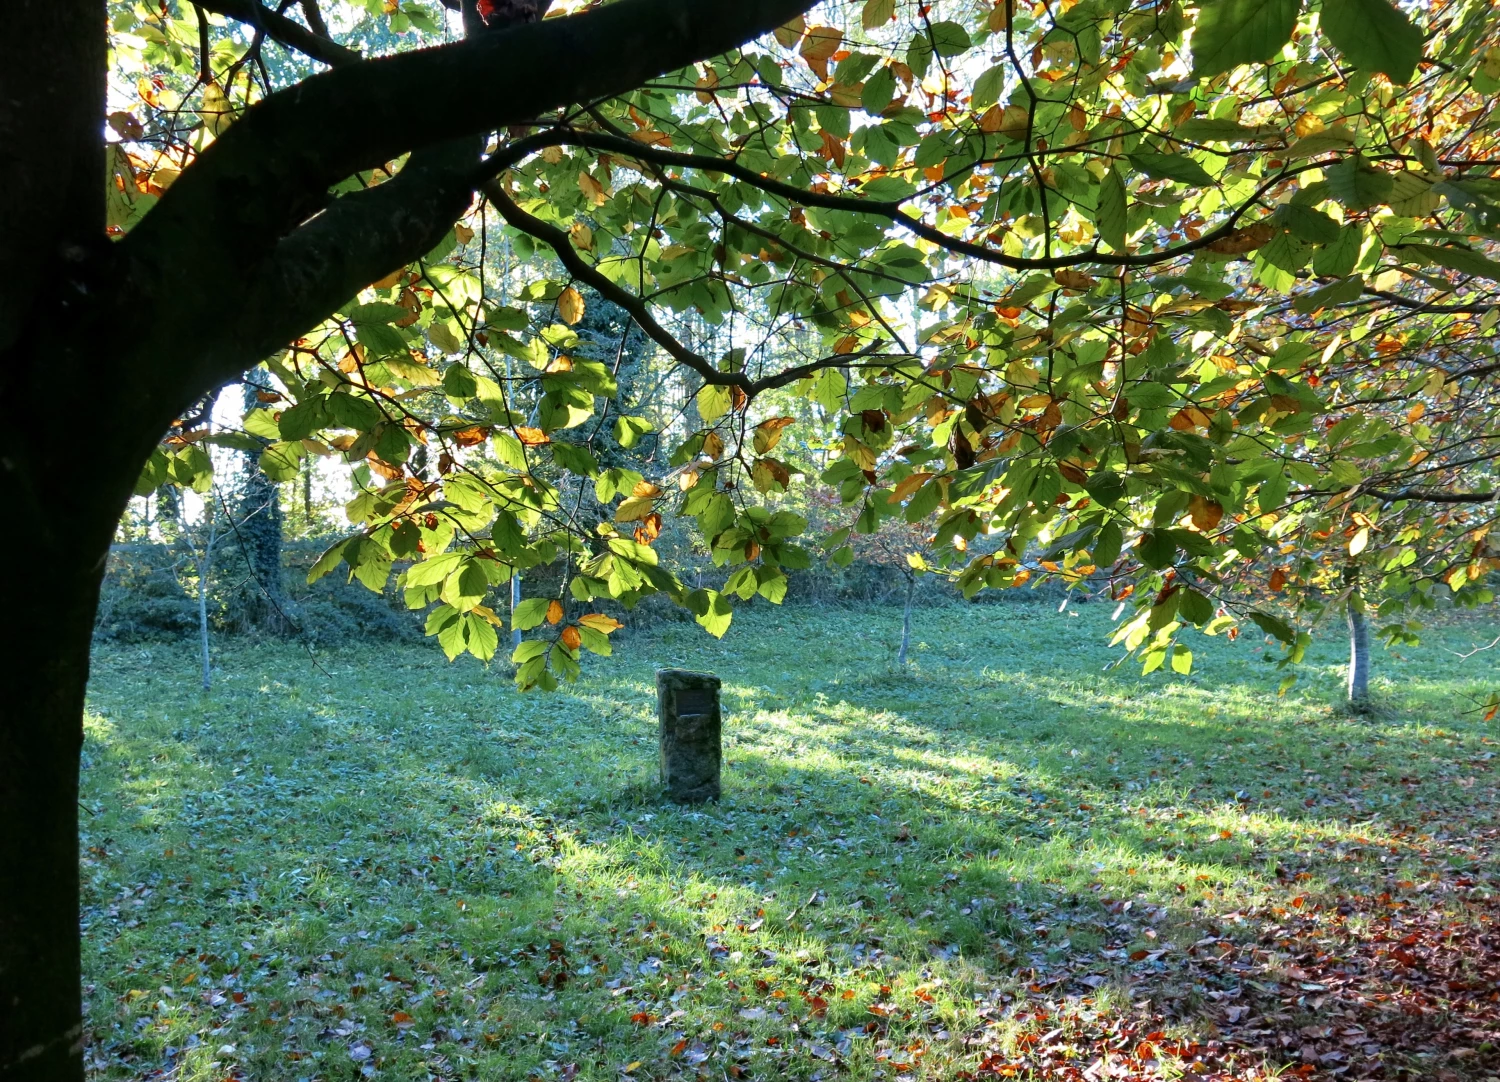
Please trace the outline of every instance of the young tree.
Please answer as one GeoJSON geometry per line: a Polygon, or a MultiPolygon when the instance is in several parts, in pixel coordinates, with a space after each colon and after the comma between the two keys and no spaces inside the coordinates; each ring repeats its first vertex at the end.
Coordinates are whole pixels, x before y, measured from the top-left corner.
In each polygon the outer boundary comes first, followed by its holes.
{"type": "Polygon", "coordinates": [[[207,457],[191,439],[157,450],[160,434],[200,396],[269,357],[281,401],[246,421],[272,479],[291,478],[309,453],[346,458],[363,488],[348,509],[358,531],[323,559],[379,589],[394,571],[446,650],[492,656],[499,642],[487,594],[523,567],[569,557],[567,592],[517,606],[516,624],[544,629],[513,653],[523,687],[577,674],[580,647],[607,652],[611,621],[589,604],[665,592],[722,635],[734,595],[781,599],[788,568],[806,565],[801,516],[767,505],[793,484],[775,392],[805,394],[839,419],[840,456],[826,471],[863,531],[936,515],[936,543],[968,589],[1011,586],[1029,545],[1065,574],[1117,565],[1154,604],[1146,631],[1212,617],[1203,593],[1173,588],[1267,542],[1238,519],[1270,478],[1264,454],[1323,415],[1322,332],[1270,314],[1259,293],[1395,297],[1419,317],[1436,305],[1493,305],[1497,51],[1488,3],[1462,0],[1422,11],[1423,27],[1385,0],[1206,0],[1193,15],[1174,0],[1081,0],[1075,5],[834,3],[810,26],[804,0],[626,0],[538,21],[528,0],[475,0],[461,42],[422,4],[347,5],[331,20],[304,2],[305,23],[249,0],[115,8],[116,48],[106,55],[99,2],[21,0],[1,47],[0,144],[11,183],[0,243],[13,282],[0,298],[1,468],[53,571],[17,583],[32,632],[3,659],[9,690],[0,732],[0,863],[0,1075],[79,1079],[76,788],[88,641],[104,554],[131,491],[195,473],[207,457]],[[610,368],[576,352],[585,285],[625,310],[697,390],[661,476],[602,466],[589,443],[552,435],[583,427],[618,390],[610,368]],[[651,547],[650,521],[663,512],[689,516],[730,578],[723,591],[686,589],[651,547]],[[495,222],[552,252],[562,273],[539,268],[516,306],[496,302],[482,270],[495,222]],[[558,471],[591,482],[614,521],[587,533],[549,480],[558,471]],[[398,40],[424,48],[363,60],[349,43],[398,40]],[[79,389],[66,432],[36,404],[79,389]],[[522,411],[502,355],[541,391],[522,411]],[[686,321],[711,330],[715,357],[674,332],[686,321]],[[783,348],[794,325],[812,326],[805,355],[783,348]],[[303,78],[305,66],[272,42],[332,68],[303,78]]]}

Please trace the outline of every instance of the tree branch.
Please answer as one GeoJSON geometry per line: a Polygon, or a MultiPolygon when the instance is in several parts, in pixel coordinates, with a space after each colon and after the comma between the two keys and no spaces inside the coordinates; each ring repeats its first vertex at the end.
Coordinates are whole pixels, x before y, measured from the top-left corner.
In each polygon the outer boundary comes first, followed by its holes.
{"type": "MultiPolygon", "coordinates": [[[[198,6],[251,25],[284,46],[331,66],[346,65],[363,59],[359,53],[336,42],[327,36],[326,25],[320,31],[308,29],[287,16],[262,6],[258,0],[198,0],[198,6]]],[[[318,8],[304,4],[304,10],[311,16],[318,8]]]]}
{"type": "Polygon", "coordinates": [[[750,0],[726,6],[683,0],[621,0],[594,11],[481,34],[452,45],[340,65],[259,102],[197,158],[135,230],[111,249],[125,273],[103,319],[140,346],[131,351],[138,405],[150,417],[165,412],[163,427],[188,399],[302,333],[364,285],[428,249],[463,210],[480,179],[477,141],[467,159],[438,155],[453,174],[439,177],[436,167],[413,168],[426,156],[414,153],[396,179],[357,196],[329,199],[330,185],[399,156],[518,123],[564,105],[628,91],[657,75],[723,52],[783,22],[809,5],[810,0],[750,0]],[[233,275],[253,304],[227,304],[212,281],[233,275]]]}
{"type": "MultiPolygon", "coordinates": [[[[745,182],[766,193],[799,205],[877,215],[953,253],[1016,270],[1053,270],[1085,264],[1130,267],[1153,266],[1201,250],[1235,233],[1241,216],[1266,192],[1306,166],[1283,171],[1261,184],[1220,226],[1187,243],[1149,253],[1101,253],[1096,248],[1066,256],[1031,258],[1010,256],[987,246],[949,236],[902,208],[902,200],[878,200],[816,192],[766,176],[729,158],[660,150],[627,138],[579,129],[558,129],[567,134],[559,142],[607,151],[653,163],[728,175],[745,182]]],[[[499,172],[486,167],[486,178],[499,172]]]]}
{"type": "Polygon", "coordinates": [[[572,275],[630,314],[640,328],[680,363],[698,373],[707,384],[739,387],[751,398],[761,391],[788,385],[826,368],[844,366],[875,351],[882,343],[877,342],[857,353],[837,355],[779,371],[759,379],[752,379],[742,372],[723,372],[707,359],[688,348],[656,321],[648,306],[633,294],[619,286],[582,258],[573,247],[567,233],[533,216],[517,205],[497,182],[492,180],[485,183],[480,189],[510,226],[546,243],[572,275]]]}

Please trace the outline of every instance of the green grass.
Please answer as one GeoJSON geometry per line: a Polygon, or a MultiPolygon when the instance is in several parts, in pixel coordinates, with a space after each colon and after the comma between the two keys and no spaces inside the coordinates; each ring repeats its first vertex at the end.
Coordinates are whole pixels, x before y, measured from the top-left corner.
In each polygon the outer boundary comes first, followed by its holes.
{"type": "Polygon", "coordinates": [[[435,647],[381,647],[321,655],[322,673],[295,647],[228,642],[218,651],[216,690],[200,695],[190,647],[104,648],[95,659],[83,770],[84,963],[93,1078],[226,1079],[628,1078],[949,1078],[1023,1038],[1028,986],[1045,985],[1094,1011],[1160,1015],[1167,1033],[1199,1037],[1211,991],[1171,966],[1201,936],[1250,937],[1254,914],[1422,882],[1457,869],[1491,893],[1499,884],[1494,854],[1470,839],[1496,822],[1492,728],[1468,710],[1499,678],[1492,652],[1461,662],[1449,653],[1493,636],[1485,622],[1434,629],[1423,648],[1375,654],[1377,716],[1352,719],[1339,707],[1339,642],[1313,649],[1298,687],[1281,699],[1259,643],[1197,639],[1191,677],[1106,669],[1108,610],[1003,604],[918,610],[913,667],[892,669],[900,610],[746,610],[721,643],[684,624],[623,639],[616,658],[591,662],[584,683],[555,695],[517,695],[499,670],[445,662],[435,647]],[[714,669],[726,680],[726,795],[716,807],[676,809],[656,797],[653,668],[668,665],[714,669]]]}

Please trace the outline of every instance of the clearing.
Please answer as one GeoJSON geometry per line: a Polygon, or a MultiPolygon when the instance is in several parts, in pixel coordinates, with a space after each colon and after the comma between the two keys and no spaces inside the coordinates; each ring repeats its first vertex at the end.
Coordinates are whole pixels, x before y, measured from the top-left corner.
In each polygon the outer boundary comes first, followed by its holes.
{"type": "Polygon", "coordinates": [[[84,961],[91,1077],[216,1082],[226,1079],[658,1079],[1259,1078],[1269,1068],[1296,1077],[1479,1079],[1500,1073],[1496,741],[1472,705],[1500,679],[1493,652],[1454,658],[1494,633],[1479,620],[1434,629],[1422,648],[1375,652],[1376,717],[1352,719],[1338,703],[1342,650],[1336,634],[1312,651],[1296,688],[1280,699],[1260,642],[1194,639],[1192,676],[1105,669],[1108,609],[1003,603],[918,609],[911,669],[892,671],[900,610],[750,609],[718,643],[689,623],[619,636],[617,657],[589,660],[584,683],[554,695],[517,695],[500,670],[447,662],[432,644],[323,653],[319,672],[298,647],[229,642],[219,651],[217,688],[200,696],[191,646],[104,647],[95,659],[83,770],[84,961]],[[715,669],[726,681],[726,799],[705,809],[677,809],[656,798],[653,669],[664,664],[715,669]]]}

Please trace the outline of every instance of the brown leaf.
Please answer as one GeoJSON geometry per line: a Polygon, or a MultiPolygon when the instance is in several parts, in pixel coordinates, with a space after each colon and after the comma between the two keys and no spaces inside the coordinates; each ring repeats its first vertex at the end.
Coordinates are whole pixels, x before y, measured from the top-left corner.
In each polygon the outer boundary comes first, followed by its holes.
{"type": "Polygon", "coordinates": [[[468,447],[477,445],[484,442],[490,436],[490,428],[483,426],[475,425],[451,432],[452,439],[461,447],[468,447]]]}

